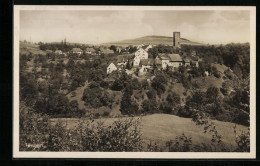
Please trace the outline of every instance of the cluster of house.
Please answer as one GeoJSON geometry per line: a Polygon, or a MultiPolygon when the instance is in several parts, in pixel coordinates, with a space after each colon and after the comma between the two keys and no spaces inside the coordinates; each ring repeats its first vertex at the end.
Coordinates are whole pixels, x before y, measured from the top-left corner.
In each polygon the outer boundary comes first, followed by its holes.
{"type": "Polygon", "coordinates": [[[107,68],[107,74],[109,74],[115,71],[124,69],[126,67],[127,63],[130,63],[133,67],[134,68],[138,68],[140,73],[145,72],[152,71],[155,67],[159,70],[164,70],[168,68],[172,70],[176,70],[179,67],[184,65],[185,66],[190,66],[192,65],[198,67],[198,59],[195,55],[194,57],[193,55],[189,57],[183,58],[178,54],[158,54],[158,55],[155,59],[151,58],[148,58],[148,50],[153,47],[150,45],[140,46],[139,49],[133,54],[123,55],[118,55],[117,60],[116,64],[115,62],[110,63],[108,67],[107,68]]]}
{"type": "Polygon", "coordinates": [[[80,55],[84,53],[85,52],[87,54],[99,54],[97,55],[104,54],[113,54],[114,52],[113,50],[107,49],[103,47],[98,48],[100,49],[95,49],[91,47],[87,48],[83,51],[81,48],[74,48],[70,51],[71,53],[80,55]]]}
{"type": "MultiPolygon", "coordinates": [[[[97,55],[106,54],[104,55],[110,54],[114,54],[114,51],[103,47],[97,48],[96,49],[92,47],[90,47],[86,48],[85,50],[83,50],[80,48],[72,48],[68,53],[76,54],[78,55],[82,55],[83,53],[87,54],[91,54],[91,55],[95,54],[97,55]]],[[[62,55],[67,56],[67,53],[65,52],[60,51],[62,50],[57,50],[54,52],[50,50],[46,50],[47,53],[53,53],[57,55],[62,55]]]]}

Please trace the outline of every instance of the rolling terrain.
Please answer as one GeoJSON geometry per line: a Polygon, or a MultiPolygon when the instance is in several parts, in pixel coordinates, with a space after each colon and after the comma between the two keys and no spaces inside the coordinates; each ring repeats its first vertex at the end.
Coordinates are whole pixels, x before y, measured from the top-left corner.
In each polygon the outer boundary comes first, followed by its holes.
{"type": "Polygon", "coordinates": [[[31,55],[40,54],[44,55],[47,53],[44,51],[40,50],[39,45],[35,44],[28,43],[22,42],[21,41],[19,46],[20,52],[18,53],[23,54],[27,54],[25,55],[33,54],[31,55]]]}
{"type": "MultiPolygon", "coordinates": [[[[203,133],[203,126],[199,126],[194,123],[190,118],[184,118],[173,115],[165,114],[151,114],[153,115],[148,115],[141,117],[141,129],[142,137],[148,144],[151,140],[153,144],[155,141],[160,147],[164,147],[163,151],[167,151],[165,144],[166,141],[172,140],[174,141],[176,136],[180,136],[184,133],[187,137],[191,137],[193,145],[205,143],[206,144],[211,144],[211,134],[207,133],[203,133]]],[[[222,140],[225,145],[231,148],[236,147],[235,136],[233,131],[234,123],[217,121],[213,119],[213,122],[216,126],[218,133],[222,135],[222,140]]],[[[51,120],[53,125],[59,122],[64,122],[64,126],[65,124],[67,129],[75,129],[80,121],[78,118],[53,118],[51,120]]],[[[101,119],[96,119],[94,123],[102,121],[106,124],[110,124],[119,119],[120,118],[99,118],[101,119]]],[[[237,134],[239,134],[243,131],[247,130],[247,126],[237,125],[237,134]]],[[[120,117],[121,119],[125,119],[125,117],[120,117]]],[[[140,117],[133,117],[136,119],[140,117]]]]}
{"type": "MultiPolygon", "coordinates": [[[[109,45],[124,46],[133,45],[148,44],[157,45],[161,44],[166,45],[172,45],[173,43],[173,39],[172,37],[164,36],[145,36],[140,38],[125,40],[120,41],[105,43],[102,44],[105,45],[109,45]]],[[[204,45],[201,43],[195,42],[182,38],[181,39],[181,44],[184,45],[204,45]]]]}

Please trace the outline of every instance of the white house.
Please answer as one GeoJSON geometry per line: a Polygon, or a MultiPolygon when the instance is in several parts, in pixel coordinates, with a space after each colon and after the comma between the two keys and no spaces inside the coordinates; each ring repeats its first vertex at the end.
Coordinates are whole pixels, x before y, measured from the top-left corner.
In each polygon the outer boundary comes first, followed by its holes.
{"type": "Polygon", "coordinates": [[[107,74],[113,73],[112,72],[117,70],[117,68],[114,63],[111,63],[107,68],[107,74]]]}
{"type": "Polygon", "coordinates": [[[138,67],[141,59],[148,59],[148,54],[143,48],[139,48],[135,53],[134,63],[134,67],[138,67]]]}
{"type": "Polygon", "coordinates": [[[85,51],[86,54],[91,54],[96,52],[97,51],[93,48],[86,48],[85,51]]]}
{"type": "Polygon", "coordinates": [[[139,48],[135,53],[135,58],[142,59],[148,59],[148,54],[143,48],[139,48]]]}
{"type": "Polygon", "coordinates": [[[55,54],[61,55],[62,53],[62,51],[61,50],[57,50],[56,49],[55,54]]]}
{"type": "Polygon", "coordinates": [[[161,60],[162,68],[162,69],[166,69],[169,63],[170,59],[168,55],[166,54],[159,54],[156,58],[157,60],[161,60]]]}
{"type": "Polygon", "coordinates": [[[182,61],[184,61],[184,65],[185,67],[190,66],[191,62],[191,59],[190,58],[186,58],[182,61]]]}
{"type": "Polygon", "coordinates": [[[79,55],[83,54],[83,51],[79,48],[73,48],[71,51],[72,53],[79,54],[79,55]]]}
{"type": "Polygon", "coordinates": [[[134,58],[133,65],[133,67],[138,67],[140,62],[140,59],[136,58],[134,58]]]}

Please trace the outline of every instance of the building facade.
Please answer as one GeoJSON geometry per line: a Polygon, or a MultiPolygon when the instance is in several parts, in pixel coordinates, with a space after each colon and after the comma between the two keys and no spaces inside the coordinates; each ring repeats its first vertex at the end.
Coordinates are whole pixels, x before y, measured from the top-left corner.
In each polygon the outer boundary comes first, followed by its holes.
{"type": "Polygon", "coordinates": [[[134,63],[134,67],[138,67],[141,59],[148,59],[148,54],[143,48],[139,48],[135,53],[134,63]]]}

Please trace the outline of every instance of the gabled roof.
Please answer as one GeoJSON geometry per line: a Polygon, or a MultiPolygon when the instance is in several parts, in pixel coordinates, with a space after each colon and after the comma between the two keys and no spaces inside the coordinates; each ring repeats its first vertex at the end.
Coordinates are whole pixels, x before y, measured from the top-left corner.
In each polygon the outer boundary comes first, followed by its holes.
{"type": "Polygon", "coordinates": [[[127,62],[128,58],[128,56],[126,55],[120,55],[117,57],[117,61],[118,63],[127,62]]]}
{"type": "Polygon", "coordinates": [[[115,64],[113,63],[114,62],[110,63],[108,67],[113,67],[117,68],[115,64]]]}
{"type": "Polygon", "coordinates": [[[146,48],[150,46],[151,45],[145,45],[141,47],[141,48],[145,50],[146,48]]]}
{"type": "Polygon", "coordinates": [[[46,50],[47,53],[52,53],[54,51],[50,50],[46,50]]]}
{"type": "Polygon", "coordinates": [[[192,58],[187,57],[185,58],[184,59],[185,64],[186,63],[190,63],[191,59],[192,58]]]}
{"type": "Polygon", "coordinates": [[[162,63],[163,62],[159,59],[155,59],[154,62],[156,65],[161,65],[162,63]]]}
{"type": "Polygon", "coordinates": [[[85,52],[94,52],[97,51],[93,48],[87,48],[86,47],[85,52]]]}
{"type": "Polygon", "coordinates": [[[179,62],[183,60],[182,59],[180,55],[178,54],[168,54],[168,55],[170,59],[170,61],[175,61],[179,62]]]}
{"type": "Polygon", "coordinates": [[[154,64],[154,59],[150,58],[148,59],[142,59],[140,60],[140,64],[147,66],[150,65],[150,66],[154,64]]]}
{"type": "Polygon", "coordinates": [[[100,48],[100,51],[104,53],[105,54],[113,54],[115,52],[112,50],[101,48],[100,48]]]}
{"type": "Polygon", "coordinates": [[[169,56],[167,55],[169,54],[161,53],[158,55],[161,60],[170,60],[169,56]]]}
{"type": "Polygon", "coordinates": [[[135,53],[141,50],[145,51],[146,52],[143,48],[140,48],[133,53],[135,53]]]}
{"type": "Polygon", "coordinates": [[[77,52],[84,52],[79,48],[74,48],[70,51],[77,52]]]}

